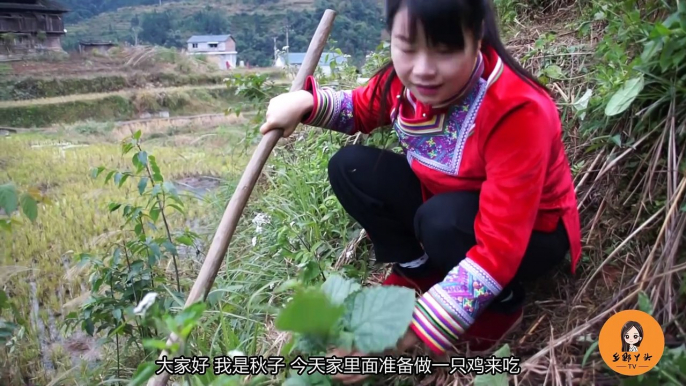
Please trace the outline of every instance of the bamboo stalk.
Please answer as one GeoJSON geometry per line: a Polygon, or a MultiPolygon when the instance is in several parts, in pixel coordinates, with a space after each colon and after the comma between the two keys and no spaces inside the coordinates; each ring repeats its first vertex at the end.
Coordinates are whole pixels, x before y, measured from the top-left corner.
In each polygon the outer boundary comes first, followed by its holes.
{"type": "MultiPolygon", "coordinates": [[[[271,131],[264,136],[258,145],[223,215],[199,274],[188,296],[185,307],[189,306],[200,300],[204,301],[212,286],[223,261],[243,210],[265,164],[274,147],[283,134],[285,128],[271,131]]],[[[304,60],[292,85],[290,91],[301,90],[304,86],[306,78],[314,73],[322,54],[331,31],[336,14],[333,10],[327,9],[324,13],[318,27],[313,36],[304,60]]],[[[163,371],[158,377],[151,379],[148,385],[161,386],[167,384],[170,374],[163,371]]],[[[167,342],[171,344],[179,340],[175,334],[171,334],[167,342]]],[[[169,352],[163,351],[160,355],[159,360],[166,356],[171,360],[169,352]]]]}

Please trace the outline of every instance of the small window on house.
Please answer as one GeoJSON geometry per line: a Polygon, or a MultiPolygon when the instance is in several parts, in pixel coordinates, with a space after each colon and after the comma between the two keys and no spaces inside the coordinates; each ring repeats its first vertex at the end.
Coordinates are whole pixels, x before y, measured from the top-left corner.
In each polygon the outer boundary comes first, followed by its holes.
{"type": "Polygon", "coordinates": [[[209,46],[211,48],[217,48],[218,46],[218,44],[216,43],[210,43],[209,46]]]}
{"type": "Polygon", "coordinates": [[[196,43],[192,43],[192,48],[198,48],[198,44],[196,43]]]}

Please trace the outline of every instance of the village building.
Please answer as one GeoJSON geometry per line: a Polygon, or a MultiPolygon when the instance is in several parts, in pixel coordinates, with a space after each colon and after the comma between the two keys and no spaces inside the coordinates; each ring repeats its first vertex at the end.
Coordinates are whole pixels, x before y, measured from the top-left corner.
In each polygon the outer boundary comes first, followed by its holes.
{"type": "Polygon", "coordinates": [[[63,14],[69,12],[67,8],[55,0],[0,0],[0,55],[5,56],[25,55],[50,51],[63,52],[61,39],[66,33],[63,20],[63,14]]]}
{"type": "MultiPolygon", "coordinates": [[[[281,68],[292,68],[297,70],[303,63],[306,55],[306,53],[301,53],[291,53],[279,55],[274,63],[274,67],[281,68]]],[[[347,58],[345,56],[332,52],[322,52],[317,68],[322,70],[325,75],[330,75],[332,71],[332,63],[336,62],[336,65],[341,65],[347,62],[347,58]]]]}
{"type": "Polygon", "coordinates": [[[211,61],[216,63],[220,69],[226,70],[236,68],[237,62],[236,42],[230,34],[224,35],[200,35],[192,36],[187,42],[187,52],[191,55],[205,55],[211,61]]]}

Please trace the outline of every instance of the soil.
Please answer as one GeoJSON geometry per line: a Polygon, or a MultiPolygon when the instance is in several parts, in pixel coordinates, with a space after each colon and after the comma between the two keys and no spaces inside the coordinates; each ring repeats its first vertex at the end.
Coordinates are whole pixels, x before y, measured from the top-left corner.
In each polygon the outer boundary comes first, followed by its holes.
{"type": "Polygon", "coordinates": [[[176,181],[175,184],[179,190],[188,192],[193,193],[201,197],[202,197],[210,191],[215,189],[219,187],[221,182],[218,178],[211,176],[189,176],[176,181]]]}

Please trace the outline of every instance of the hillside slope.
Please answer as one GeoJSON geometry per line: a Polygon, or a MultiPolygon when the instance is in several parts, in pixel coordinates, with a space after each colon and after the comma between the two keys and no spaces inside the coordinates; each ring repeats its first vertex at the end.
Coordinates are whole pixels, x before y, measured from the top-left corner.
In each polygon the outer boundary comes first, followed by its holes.
{"type": "MultiPolygon", "coordinates": [[[[187,38],[194,34],[209,34],[232,33],[236,39],[239,59],[253,65],[266,66],[272,62],[275,40],[278,49],[286,45],[286,26],[289,30],[288,43],[292,51],[305,51],[323,11],[328,8],[336,10],[338,15],[331,37],[341,49],[358,63],[379,44],[382,30],[382,0],[350,0],[345,2],[328,0],[186,0],[182,1],[162,1],[162,5],[157,4],[122,7],[83,19],[72,25],[67,17],[67,35],[63,43],[66,49],[74,49],[80,40],[101,40],[134,43],[137,36],[139,42],[170,47],[183,47],[187,38]]],[[[72,9],[72,19],[77,19],[90,7],[74,5],[72,9]]],[[[132,2],[150,3],[146,0],[128,0],[132,2]]]]}

